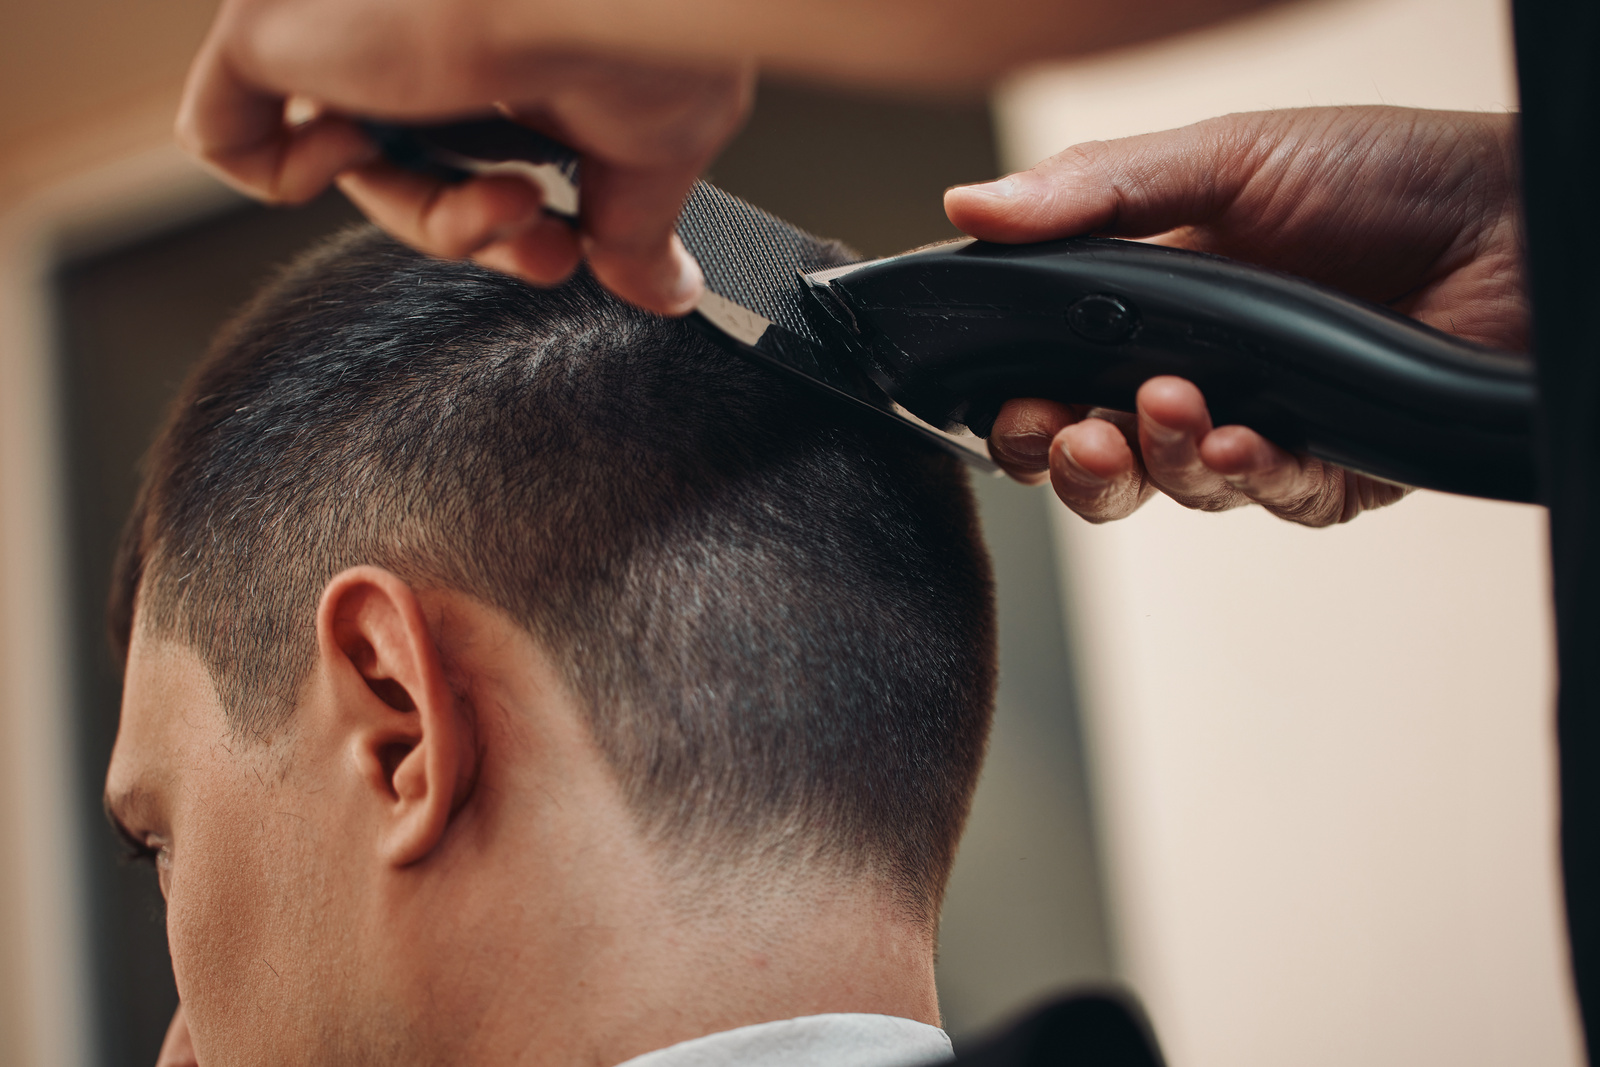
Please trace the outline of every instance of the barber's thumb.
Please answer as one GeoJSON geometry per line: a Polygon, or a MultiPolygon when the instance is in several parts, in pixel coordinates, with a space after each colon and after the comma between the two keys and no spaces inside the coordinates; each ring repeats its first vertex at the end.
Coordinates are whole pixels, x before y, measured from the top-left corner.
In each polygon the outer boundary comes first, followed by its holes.
{"type": "Polygon", "coordinates": [[[953,187],[946,191],[944,203],[948,217],[957,228],[979,239],[1005,243],[1031,242],[1090,233],[1103,228],[1115,214],[1116,191],[1101,169],[1087,162],[1066,161],[1067,152],[1032,167],[989,182],[953,187]]]}
{"type": "Polygon", "coordinates": [[[1266,115],[1230,115],[1177,129],[1107,141],[1092,141],[1072,146],[1033,167],[992,182],[953,188],[946,192],[945,207],[954,225],[977,238],[998,242],[1040,241],[1089,234],[1142,238],[1210,220],[1219,205],[1230,203],[1249,180],[1258,160],[1282,139],[1282,122],[1266,115]]]}

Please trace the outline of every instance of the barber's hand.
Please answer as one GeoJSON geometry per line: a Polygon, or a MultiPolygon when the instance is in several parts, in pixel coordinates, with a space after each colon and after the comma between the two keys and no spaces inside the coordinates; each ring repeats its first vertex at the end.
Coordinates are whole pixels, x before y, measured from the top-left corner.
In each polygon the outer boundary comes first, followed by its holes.
{"type": "Polygon", "coordinates": [[[559,282],[586,256],[596,276],[619,295],[645,308],[676,315],[692,308],[703,284],[699,269],[675,236],[675,221],[693,180],[741,124],[748,110],[754,76],[750,64],[655,65],[565,51],[508,56],[496,48],[493,12],[474,0],[455,0],[446,5],[418,0],[227,0],[191,70],[176,129],[181,143],[237,188],[272,203],[303,203],[336,180],[347,195],[382,227],[423,251],[450,258],[467,257],[538,283],[559,282]],[[490,176],[452,186],[388,166],[347,115],[420,122],[487,113],[497,106],[583,152],[580,232],[542,213],[538,190],[518,178],[490,176]],[[309,116],[285,116],[289,100],[311,103],[309,116]]]}
{"type": "MultiPolygon", "coordinates": [[[[946,209],[956,226],[986,241],[1024,242],[1087,234],[1139,238],[1233,257],[1310,278],[1391,307],[1458,336],[1504,349],[1526,349],[1528,334],[1516,182],[1515,122],[1513,116],[1367,107],[1306,109],[1226,116],[1174,131],[1075,146],[1027,171],[988,184],[951,189],[946,209]]],[[[1012,475],[1032,483],[1048,477],[1064,503],[1092,522],[1126,517],[1158,489],[1192,509],[1222,510],[1254,502],[1287,519],[1320,527],[1398,500],[1408,490],[1305,457],[1291,455],[1244,426],[1213,427],[1201,391],[1182,379],[1166,377],[1148,381],[1138,393],[1136,413],[1114,413],[1019,398],[1004,406],[990,439],[991,453],[1012,475]]]]}

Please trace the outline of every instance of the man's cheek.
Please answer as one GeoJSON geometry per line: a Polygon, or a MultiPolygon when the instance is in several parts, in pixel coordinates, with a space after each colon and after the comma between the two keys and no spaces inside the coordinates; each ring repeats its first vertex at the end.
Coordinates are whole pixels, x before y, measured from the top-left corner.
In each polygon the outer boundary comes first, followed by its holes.
{"type": "Polygon", "coordinates": [[[295,1005],[300,998],[294,984],[306,974],[287,948],[299,940],[291,929],[297,908],[284,898],[282,879],[272,877],[279,865],[265,861],[277,850],[258,820],[239,820],[201,829],[178,844],[169,877],[167,916],[169,943],[178,990],[201,1062],[207,1064],[258,1058],[294,1039],[295,1005]]]}

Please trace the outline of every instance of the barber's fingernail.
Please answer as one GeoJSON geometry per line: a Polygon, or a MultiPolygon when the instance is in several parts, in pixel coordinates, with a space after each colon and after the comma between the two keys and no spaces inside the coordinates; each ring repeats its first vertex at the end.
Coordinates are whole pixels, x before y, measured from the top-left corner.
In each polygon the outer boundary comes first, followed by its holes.
{"type": "Polygon", "coordinates": [[[997,439],[1000,451],[1009,456],[1022,460],[1041,460],[1048,456],[1052,439],[1049,435],[1039,432],[1024,432],[1008,435],[997,439]]]}
{"type": "Polygon", "coordinates": [[[1108,484],[1108,480],[1092,473],[1085,468],[1075,459],[1069,446],[1063,438],[1059,447],[1062,460],[1061,471],[1067,480],[1082,488],[1094,490],[1102,488],[1108,484]]]}
{"type": "Polygon", "coordinates": [[[1006,176],[992,181],[955,187],[964,191],[1001,199],[1013,198],[1022,194],[1027,186],[1020,173],[1006,176]]]}

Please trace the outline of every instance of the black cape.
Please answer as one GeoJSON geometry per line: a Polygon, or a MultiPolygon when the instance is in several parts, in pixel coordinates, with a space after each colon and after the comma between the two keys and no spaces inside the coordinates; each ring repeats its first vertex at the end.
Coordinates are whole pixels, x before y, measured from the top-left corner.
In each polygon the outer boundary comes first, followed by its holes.
{"type": "Polygon", "coordinates": [[[1600,259],[1588,251],[1600,212],[1600,0],[1519,0],[1513,5],[1522,111],[1524,199],[1534,320],[1533,342],[1541,394],[1541,480],[1549,508],[1560,678],[1557,714],[1561,810],[1561,847],[1572,963],[1584,1028],[1592,1051],[1600,1041],[1600,680],[1595,661],[1600,644],[1600,498],[1600,259]]]}

